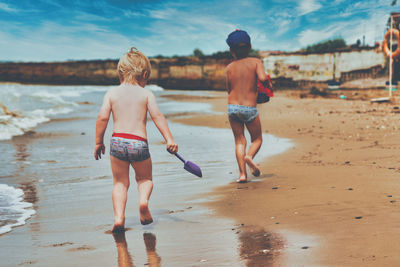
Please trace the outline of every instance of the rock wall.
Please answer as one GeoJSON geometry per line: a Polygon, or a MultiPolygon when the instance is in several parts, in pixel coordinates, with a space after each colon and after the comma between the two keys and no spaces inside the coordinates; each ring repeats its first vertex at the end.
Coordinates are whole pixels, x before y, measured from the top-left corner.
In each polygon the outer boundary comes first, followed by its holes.
{"type": "Polygon", "coordinates": [[[384,75],[387,64],[387,60],[384,55],[380,50],[373,48],[367,48],[365,49],[357,49],[341,52],[317,54],[295,53],[282,53],[278,54],[274,53],[268,54],[264,54],[263,60],[265,71],[271,75],[271,78],[275,80],[285,87],[302,86],[320,84],[325,84],[331,81],[337,81],[342,82],[362,78],[375,78],[378,76],[384,75]]]}
{"type": "Polygon", "coordinates": [[[5,82],[15,82],[24,83],[45,84],[74,85],[105,85],[118,84],[119,80],[116,72],[117,61],[113,60],[100,60],[96,61],[80,61],[51,63],[0,63],[0,81],[5,82]]]}
{"type": "MultiPolygon", "coordinates": [[[[0,82],[12,82],[42,84],[75,85],[114,85],[119,84],[119,80],[117,70],[117,60],[98,60],[96,61],[82,61],[47,63],[0,63],[0,82]]],[[[157,59],[151,59],[152,69],[149,83],[154,83],[168,89],[225,90],[225,67],[231,61],[227,60],[217,60],[207,59],[203,60],[189,57],[185,58],[157,59]]]]}
{"type": "Polygon", "coordinates": [[[155,83],[165,88],[173,89],[220,90],[225,90],[225,71],[226,65],[230,63],[230,60],[201,59],[188,57],[188,58],[156,59],[151,59],[152,65],[152,72],[150,78],[150,82],[155,83]]]}
{"type": "MultiPolygon", "coordinates": [[[[333,53],[315,54],[293,53],[262,53],[263,61],[266,72],[270,74],[277,88],[305,88],[315,86],[320,87],[326,86],[329,81],[338,81],[343,82],[361,78],[374,78],[384,75],[388,64],[382,52],[375,49],[355,49],[347,51],[333,53]]],[[[98,60],[94,61],[80,61],[49,63],[0,63],[0,82],[11,82],[45,84],[74,85],[114,85],[119,84],[117,72],[117,60],[98,60]]],[[[149,83],[157,84],[167,89],[208,90],[225,90],[225,66],[231,62],[227,59],[202,59],[190,57],[179,57],[177,58],[151,58],[152,70],[149,83]]]]}

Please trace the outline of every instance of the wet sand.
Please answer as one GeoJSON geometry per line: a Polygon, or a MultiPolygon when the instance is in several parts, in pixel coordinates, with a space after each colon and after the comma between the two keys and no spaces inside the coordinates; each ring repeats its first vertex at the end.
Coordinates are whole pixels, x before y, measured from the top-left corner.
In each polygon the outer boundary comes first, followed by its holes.
{"type": "MultiPolygon", "coordinates": [[[[244,227],[231,219],[216,216],[215,212],[202,204],[215,199],[213,195],[205,196],[203,192],[209,192],[218,186],[225,185],[235,178],[230,169],[235,160],[231,157],[233,149],[229,145],[233,140],[229,129],[190,126],[169,121],[169,125],[179,143],[181,155],[201,166],[204,175],[201,179],[185,171],[182,162],[165,151],[165,143],[153,123],[148,123],[148,137],[153,163],[154,189],[150,203],[154,223],[142,227],[139,218],[136,184],[132,181],[128,196],[126,224],[127,230],[124,234],[112,235],[113,212],[111,199],[112,179],[108,153],[101,161],[95,161],[92,156],[95,120],[103,95],[101,91],[79,98],[79,103],[89,99],[97,105],[78,105],[74,112],[56,117],[25,134],[0,143],[0,160],[3,164],[0,182],[24,190],[25,201],[32,203],[35,214],[26,223],[0,236],[0,250],[1,266],[145,266],[246,266],[246,258],[242,258],[238,248],[244,227]],[[209,147],[210,139],[218,145],[209,147]]],[[[188,117],[200,112],[217,115],[207,103],[180,103],[158,98],[159,106],[169,118],[188,117]]],[[[188,98],[206,93],[186,91],[188,98]]],[[[109,140],[112,131],[110,127],[106,132],[105,143],[109,140]]],[[[177,91],[162,91],[162,95],[176,95],[177,91]]],[[[279,144],[271,144],[279,150],[279,144]]],[[[206,92],[212,95],[216,92],[206,92]]],[[[272,136],[265,137],[274,140],[272,136]]]]}
{"type": "MultiPolygon", "coordinates": [[[[246,184],[231,183],[211,193],[219,196],[217,200],[208,204],[222,216],[232,218],[239,224],[242,246],[241,257],[248,259],[248,266],[270,266],[272,260],[274,266],[397,266],[400,261],[398,250],[400,243],[400,235],[398,228],[400,221],[400,184],[398,180],[400,176],[400,123],[400,100],[399,93],[395,91],[392,103],[371,103],[369,99],[388,95],[386,90],[372,90],[333,92],[329,99],[310,95],[303,91],[278,91],[270,103],[258,105],[264,132],[291,139],[296,145],[286,152],[260,162],[262,174],[260,179],[255,179],[250,176],[250,182],[246,184]],[[256,246],[249,246],[248,241],[261,239],[269,243],[256,246]],[[341,94],[346,95],[346,101],[337,97],[341,94]],[[264,253],[266,257],[258,257],[264,253]]],[[[230,125],[225,114],[172,119],[186,124],[226,128],[230,125]]],[[[211,99],[198,98],[192,101],[212,103],[215,110],[224,113],[226,109],[225,92],[211,99]]]]}

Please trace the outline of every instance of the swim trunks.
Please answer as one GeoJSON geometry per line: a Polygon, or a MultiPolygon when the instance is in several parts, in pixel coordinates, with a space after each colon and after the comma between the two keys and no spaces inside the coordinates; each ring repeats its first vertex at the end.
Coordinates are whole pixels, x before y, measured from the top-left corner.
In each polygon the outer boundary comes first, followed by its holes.
{"type": "Polygon", "coordinates": [[[243,106],[241,105],[229,104],[228,107],[228,114],[229,118],[235,121],[245,123],[249,123],[253,121],[258,115],[258,112],[256,107],[243,106]]]}
{"type": "Polygon", "coordinates": [[[141,137],[135,135],[120,133],[113,133],[110,143],[110,154],[115,157],[121,160],[126,161],[130,163],[143,161],[149,158],[150,156],[147,140],[141,137]]]}

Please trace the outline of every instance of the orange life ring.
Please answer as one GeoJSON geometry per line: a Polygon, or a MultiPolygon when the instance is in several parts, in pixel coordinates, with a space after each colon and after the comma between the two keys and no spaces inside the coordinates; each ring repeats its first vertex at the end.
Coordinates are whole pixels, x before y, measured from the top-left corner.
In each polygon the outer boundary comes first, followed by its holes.
{"type": "Polygon", "coordinates": [[[400,38],[399,31],[396,29],[390,29],[385,33],[383,43],[382,41],[382,46],[384,54],[388,57],[390,56],[390,48],[388,44],[388,40],[390,39],[390,35],[392,32],[392,39],[395,40],[396,38],[398,45],[396,50],[392,52],[392,58],[395,58],[400,56],[400,38]]]}

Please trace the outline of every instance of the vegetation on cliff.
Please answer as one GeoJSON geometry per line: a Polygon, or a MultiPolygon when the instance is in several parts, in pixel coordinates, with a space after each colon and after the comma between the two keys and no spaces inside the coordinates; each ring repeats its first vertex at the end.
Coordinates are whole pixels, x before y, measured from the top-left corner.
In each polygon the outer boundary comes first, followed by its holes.
{"type": "MultiPolygon", "coordinates": [[[[233,58],[229,50],[224,51],[220,51],[207,55],[202,52],[199,48],[195,48],[197,49],[194,49],[193,54],[188,56],[181,56],[175,55],[171,57],[159,55],[152,57],[153,58],[158,59],[162,59],[175,58],[182,59],[190,57],[195,57],[195,58],[207,60],[208,59],[220,60],[223,59],[232,60],[233,58]]],[[[250,57],[260,57],[260,55],[259,50],[251,49],[250,53],[249,54],[250,57]]]]}
{"type": "Polygon", "coordinates": [[[319,53],[334,52],[347,47],[346,43],[343,38],[335,38],[337,39],[329,40],[310,45],[306,47],[305,51],[309,53],[319,53]]]}

